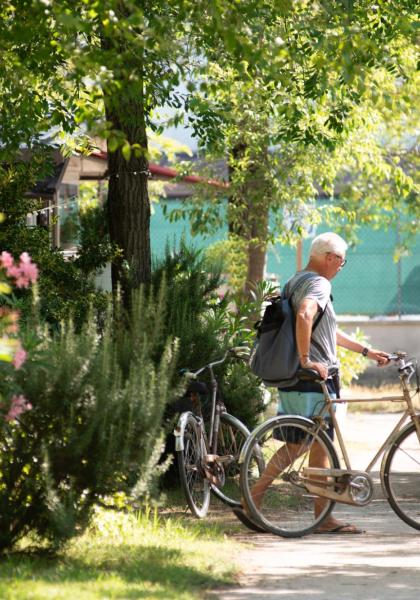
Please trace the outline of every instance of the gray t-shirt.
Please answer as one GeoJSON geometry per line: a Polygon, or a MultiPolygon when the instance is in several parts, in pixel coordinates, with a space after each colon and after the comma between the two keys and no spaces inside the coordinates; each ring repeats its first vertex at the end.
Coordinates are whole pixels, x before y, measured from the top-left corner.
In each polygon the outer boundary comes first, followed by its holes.
{"type": "MultiPolygon", "coordinates": [[[[311,343],[310,350],[310,360],[323,363],[329,366],[338,366],[336,344],[336,315],[330,298],[331,292],[331,283],[325,278],[319,275],[315,272],[302,271],[297,273],[287,282],[285,291],[288,296],[292,293],[291,303],[295,314],[304,299],[312,299],[316,301],[318,305],[318,311],[325,310],[321,319],[312,335],[312,339],[316,344],[311,343]]],[[[318,317],[315,315],[314,323],[318,317]]]]}

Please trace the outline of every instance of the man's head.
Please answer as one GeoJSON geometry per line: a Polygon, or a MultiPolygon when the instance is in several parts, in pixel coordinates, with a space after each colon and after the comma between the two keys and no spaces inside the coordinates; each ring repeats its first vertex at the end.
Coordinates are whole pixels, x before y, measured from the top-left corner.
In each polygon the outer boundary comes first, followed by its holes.
{"type": "Polygon", "coordinates": [[[345,256],[346,256],[347,244],[343,238],[332,232],[326,232],[314,238],[311,245],[309,267],[328,279],[332,279],[344,265],[346,261],[345,256]]]}

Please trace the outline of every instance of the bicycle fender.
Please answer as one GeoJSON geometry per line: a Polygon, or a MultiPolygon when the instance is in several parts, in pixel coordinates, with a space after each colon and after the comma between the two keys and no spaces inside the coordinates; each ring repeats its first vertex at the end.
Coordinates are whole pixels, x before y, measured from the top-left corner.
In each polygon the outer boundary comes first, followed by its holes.
{"type": "Polygon", "coordinates": [[[184,433],[187,420],[191,414],[197,421],[197,416],[193,413],[188,411],[181,414],[178,421],[177,425],[174,430],[173,433],[175,437],[175,451],[184,451],[184,433]]]}

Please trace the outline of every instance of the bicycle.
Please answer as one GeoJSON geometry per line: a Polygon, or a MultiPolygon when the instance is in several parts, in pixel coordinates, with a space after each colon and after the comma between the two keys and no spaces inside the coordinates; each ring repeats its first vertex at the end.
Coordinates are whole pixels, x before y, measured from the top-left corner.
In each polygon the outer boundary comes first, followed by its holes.
{"type": "Polygon", "coordinates": [[[411,527],[420,530],[420,412],[416,412],[414,405],[415,396],[419,397],[420,384],[416,360],[406,360],[406,353],[398,352],[389,357],[389,361],[397,364],[402,395],[381,399],[390,402],[400,402],[406,405],[403,414],[364,471],[352,470],[345,444],[335,414],[334,405],[347,402],[366,402],[370,399],[331,399],[326,382],[321,380],[317,371],[309,369],[299,369],[298,376],[301,380],[314,381],[320,384],[324,398],[319,415],[310,419],[298,416],[275,416],[256,428],[245,443],[240,457],[242,498],[247,512],[254,521],[267,531],[285,537],[299,537],[310,533],[317,529],[329,515],[336,502],[357,506],[365,506],[372,500],[373,492],[372,468],[381,456],[380,478],[384,494],[395,513],[411,527]],[[267,466],[262,474],[254,471],[249,463],[256,443],[261,451],[267,466]],[[333,442],[325,431],[328,426],[328,418],[333,425],[344,462],[343,468],[333,442]],[[415,386],[410,382],[415,374],[415,386]]]}
{"type": "MultiPolygon", "coordinates": [[[[236,347],[228,350],[221,359],[207,364],[194,372],[185,372],[184,376],[191,381],[197,381],[197,377],[207,369],[210,375],[211,391],[211,406],[210,421],[207,435],[200,400],[195,401],[193,411],[186,411],[181,414],[174,432],[177,458],[181,483],[189,507],[194,516],[201,518],[205,517],[209,508],[211,491],[226,504],[233,508],[240,508],[239,471],[238,461],[242,447],[250,432],[242,422],[227,412],[218,392],[218,384],[214,372],[214,367],[223,363],[229,356],[237,358],[249,357],[248,348],[236,347]]],[[[250,462],[257,465],[257,470],[262,472],[264,466],[259,457],[257,449],[257,456],[250,462]]]]}

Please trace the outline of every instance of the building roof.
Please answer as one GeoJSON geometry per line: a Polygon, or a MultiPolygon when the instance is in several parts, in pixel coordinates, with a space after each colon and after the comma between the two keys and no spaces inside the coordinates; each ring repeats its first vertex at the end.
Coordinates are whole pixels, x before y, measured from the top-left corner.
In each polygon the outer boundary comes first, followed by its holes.
{"type": "MultiPolygon", "coordinates": [[[[31,198],[51,198],[59,185],[63,176],[68,160],[64,158],[58,149],[54,149],[51,156],[53,164],[51,173],[46,177],[36,182],[32,189],[27,191],[25,195],[31,198]]],[[[22,150],[22,157],[24,161],[29,161],[31,154],[28,150],[22,150]]]]}
{"type": "MultiPolygon", "coordinates": [[[[174,168],[166,166],[159,165],[155,163],[149,163],[149,170],[151,175],[161,180],[171,180],[179,177],[179,174],[174,168]]],[[[221,180],[209,179],[194,175],[185,175],[180,177],[181,182],[191,184],[196,184],[205,183],[217,187],[224,188],[229,187],[227,183],[221,180]]],[[[91,153],[91,156],[105,160],[107,160],[107,153],[102,151],[100,151],[91,153]]]]}
{"type": "MultiPolygon", "coordinates": [[[[99,180],[107,178],[107,153],[103,151],[96,151],[87,156],[75,156],[65,159],[57,148],[52,151],[53,171],[49,176],[37,182],[35,186],[26,193],[28,197],[51,199],[62,181],[68,179],[67,170],[77,181],[90,180],[99,180]],[[89,158],[96,160],[96,165],[86,166],[90,163],[89,158]],[[78,159],[80,157],[80,166],[78,159]]],[[[152,177],[158,180],[168,182],[165,191],[168,198],[178,198],[192,196],[191,185],[204,184],[220,188],[228,188],[228,184],[221,179],[209,179],[195,175],[186,175],[180,176],[175,168],[165,165],[159,165],[155,163],[149,163],[149,170],[152,177]]],[[[23,151],[24,160],[29,160],[30,154],[23,151]]]]}

